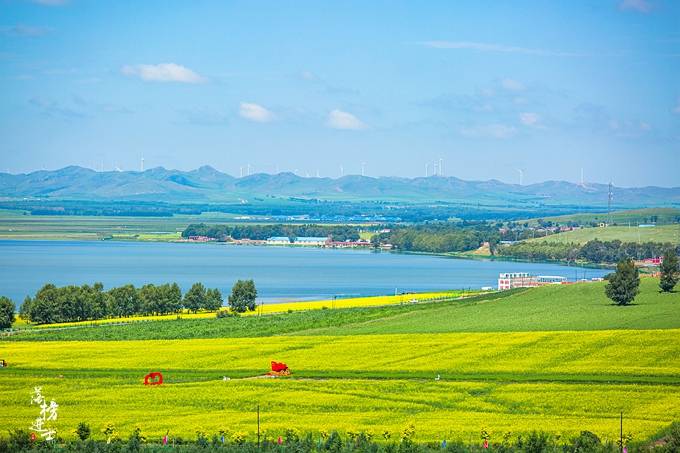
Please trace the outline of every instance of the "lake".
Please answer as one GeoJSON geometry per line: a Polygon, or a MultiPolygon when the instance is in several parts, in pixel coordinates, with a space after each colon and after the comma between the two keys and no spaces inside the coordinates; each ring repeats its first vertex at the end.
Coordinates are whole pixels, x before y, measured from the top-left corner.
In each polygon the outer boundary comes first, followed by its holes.
{"type": "Polygon", "coordinates": [[[102,282],[106,288],[131,283],[138,286],[148,283],[178,282],[183,291],[199,281],[210,287],[218,287],[226,296],[236,279],[254,279],[262,302],[267,303],[325,298],[361,296],[465,288],[479,289],[484,286],[496,287],[499,272],[526,272],[542,275],[558,275],[572,279],[602,276],[608,272],[602,269],[580,268],[551,264],[458,259],[438,256],[340,249],[252,246],[217,244],[69,241],[7,241],[0,241],[0,293],[20,304],[26,295],[32,295],[45,283],[64,285],[102,282]]]}

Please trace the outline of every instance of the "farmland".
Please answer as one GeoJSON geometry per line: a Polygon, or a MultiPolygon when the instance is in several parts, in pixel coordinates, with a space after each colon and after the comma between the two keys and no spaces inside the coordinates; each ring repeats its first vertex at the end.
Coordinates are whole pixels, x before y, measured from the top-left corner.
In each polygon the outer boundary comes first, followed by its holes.
{"type": "Polygon", "coordinates": [[[415,423],[418,442],[447,438],[475,442],[482,427],[488,427],[496,439],[509,431],[514,436],[537,429],[569,437],[587,428],[610,440],[617,435],[619,410],[625,411],[625,431],[642,440],[680,417],[680,294],[659,295],[654,279],[643,279],[642,293],[632,307],[612,307],[603,296],[601,284],[558,286],[423,304],[308,311],[258,317],[147,322],[122,326],[107,326],[28,332],[0,342],[0,356],[10,362],[10,368],[0,370],[0,405],[13,410],[0,414],[0,426],[25,426],[36,410],[25,403],[33,385],[42,385],[44,394],[57,400],[61,411],[57,426],[66,437],[79,421],[88,421],[96,431],[110,422],[125,436],[138,424],[146,435],[158,437],[169,429],[172,436],[193,437],[196,430],[255,433],[255,405],[261,405],[263,429],[275,436],[292,427],[304,431],[369,431],[379,436],[385,430],[397,436],[407,423],[415,423]],[[266,371],[270,360],[283,360],[293,368],[293,379],[255,379],[266,371]],[[140,384],[145,373],[162,370],[166,384],[153,388],[140,384]]]}
{"type": "Polygon", "coordinates": [[[624,242],[650,242],[669,243],[680,244],[680,224],[674,224],[670,225],[663,225],[651,227],[624,226],[592,227],[574,230],[529,240],[529,242],[571,243],[584,244],[592,240],[608,241],[617,240],[624,242]]]}

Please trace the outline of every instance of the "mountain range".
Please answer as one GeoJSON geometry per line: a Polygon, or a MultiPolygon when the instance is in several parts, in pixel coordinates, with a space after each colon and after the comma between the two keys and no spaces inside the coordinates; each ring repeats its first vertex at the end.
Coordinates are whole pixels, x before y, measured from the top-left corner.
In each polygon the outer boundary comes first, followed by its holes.
{"type": "MultiPolygon", "coordinates": [[[[609,186],[605,184],[589,183],[584,185],[561,181],[551,181],[526,185],[508,184],[497,180],[468,181],[453,177],[434,176],[413,178],[393,177],[374,177],[351,175],[338,178],[301,177],[291,173],[268,174],[260,173],[237,178],[205,165],[193,171],[170,170],[160,167],[142,171],[118,171],[100,172],[77,166],[71,166],[56,170],[44,170],[23,174],[0,173],[0,198],[9,199],[43,198],[62,200],[110,200],[218,203],[247,202],[254,198],[286,198],[347,201],[442,202],[503,206],[534,205],[550,206],[571,205],[607,206],[609,186]]],[[[680,206],[680,187],[668,188],[648,186],[637,188],[613,187],[612,206],[625,207],[680,206]]]]}

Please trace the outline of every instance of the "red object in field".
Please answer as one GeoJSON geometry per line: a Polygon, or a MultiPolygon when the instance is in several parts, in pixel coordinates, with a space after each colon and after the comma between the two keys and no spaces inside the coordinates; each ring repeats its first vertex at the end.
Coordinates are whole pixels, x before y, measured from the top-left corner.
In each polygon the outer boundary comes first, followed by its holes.
{"type": "Polygon", "coordinates": [[[144,385],[159,385],[163,383],[163,377],[161,373],[159,372],[153,372],[148,374],[147,374],[144,379],[144,385]]]}
{"type": "Polygon", "coordinates": [[[285,363],[272,361],[271,364],[271,370],[275,372],[280,372],[288,370],[288,366],[285,363]]]}

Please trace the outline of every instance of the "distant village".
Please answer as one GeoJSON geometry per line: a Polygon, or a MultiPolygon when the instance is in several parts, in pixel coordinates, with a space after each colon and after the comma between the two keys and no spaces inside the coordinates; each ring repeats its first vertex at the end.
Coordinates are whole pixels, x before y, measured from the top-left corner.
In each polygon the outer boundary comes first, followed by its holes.
{"type": "MultiPolygon", "coordinates": [[[[239,245],[257,245],[280,246],[302,246],[332,248],[369,248],[375,246],[370,241],[365,239],[338,241],[333,240],[332,237],[318,237],[314,236],[289,238],[285,236],[275,236],[262,240],[250,239],[246,238],[240,239],[231,239],[228,243],[239,245]]],[[[184,241],[189,242],[213,242],[217,239],[206,236],[190,236],[184,241]]],[[[392,244],[381,244],[380,248],[386,250],[392,249],[392,244]]],[[[389,232],[389,230],[383,230],[380,232],[389,232]]]]}

